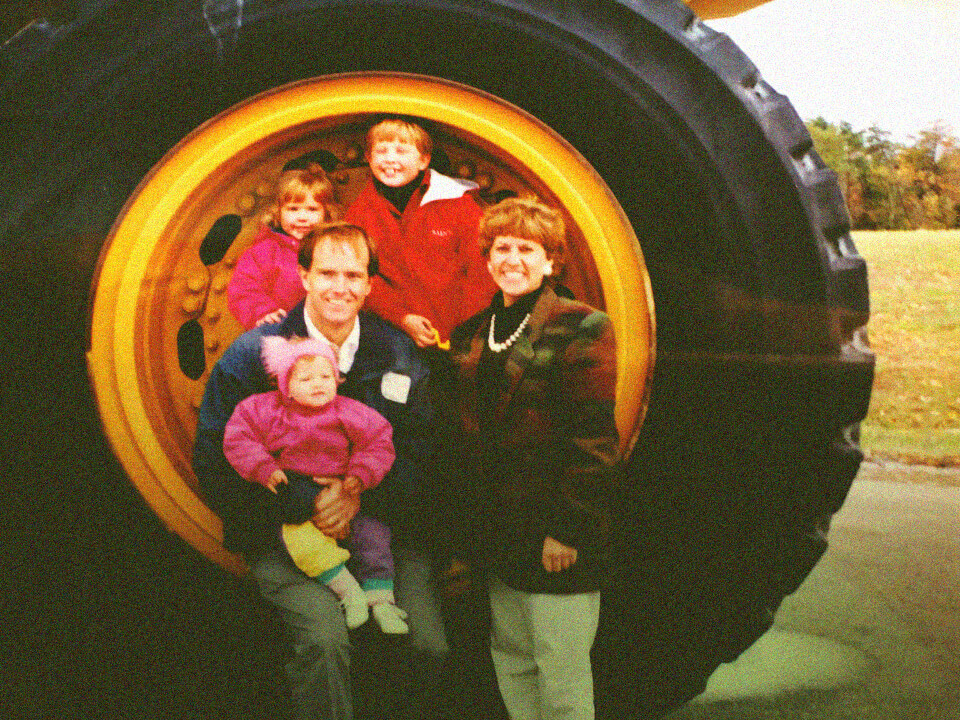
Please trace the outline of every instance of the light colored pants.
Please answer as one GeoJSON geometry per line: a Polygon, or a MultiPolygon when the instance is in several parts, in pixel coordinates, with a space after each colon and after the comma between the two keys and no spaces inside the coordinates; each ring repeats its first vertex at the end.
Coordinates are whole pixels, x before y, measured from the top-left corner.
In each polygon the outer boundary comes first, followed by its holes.
{"type": "Polygon", "coordinates": [[[532,594],[511,589],[496,578],[490,578],[490,598],[492,619],[491,636],[491,652],[501,694],[511,720],[592,720],[594,716],[593,683],[590,652],[598,627],[600,592],[568,594],[532,594]]]}

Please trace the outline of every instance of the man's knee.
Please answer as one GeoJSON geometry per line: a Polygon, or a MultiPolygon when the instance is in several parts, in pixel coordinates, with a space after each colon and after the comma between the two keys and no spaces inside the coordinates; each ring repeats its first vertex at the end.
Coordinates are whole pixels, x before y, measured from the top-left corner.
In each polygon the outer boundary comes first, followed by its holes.
{"type": "Polygon", "coordinates": [[[292,654],[287,665],[287,672],[293,688],[296,694],[298,688],[310,687],[317,683],[319,678],[329,678],[319,684],[326,686],[334,678],[340,678],[344,684],[348,676],[350,663],[349,640],[345,631],[341,633],[331,631],[328,623],[318,622],[306,624],[295,628],[292,646],[292,654]]]}
{"type": "Polygon", "coordinates": [[[295,568],[286,556],[277,553],[257,559],[250,568],[259,585],[262,597],[275,609],[292,642],[296,654],[302,656],[322,656],[336,659],[349,658],[349,639],[341,610],[335,596],[326,588],[307,578],[295,568]]]}
{"type": "Polygon", "coordinates": [[[294,643],[297,648],[314,649],[328,656],[342,656],[349,657],[349,639],[345,629],[336,627],[326,619],[319,619],[315,621],[307,621],[303,627],[297,629],[294,643]]]}

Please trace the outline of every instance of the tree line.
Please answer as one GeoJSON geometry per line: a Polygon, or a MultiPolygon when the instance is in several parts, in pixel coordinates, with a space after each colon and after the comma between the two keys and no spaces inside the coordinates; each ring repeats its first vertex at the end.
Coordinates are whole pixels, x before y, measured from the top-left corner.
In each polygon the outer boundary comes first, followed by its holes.
{"type": "Polygon", "coordinates": [[[836,172],[846,199],[854,229],[888,229],[895,230],[960,228],[960,140],[940,123],[922,131],[907,144],[891,141],[890,133],[874,126],[864,130],[854,130],[848,122],[833,124],[819,117],[806,123],[813,138],[815,148],[829,167],[836,172]]]}

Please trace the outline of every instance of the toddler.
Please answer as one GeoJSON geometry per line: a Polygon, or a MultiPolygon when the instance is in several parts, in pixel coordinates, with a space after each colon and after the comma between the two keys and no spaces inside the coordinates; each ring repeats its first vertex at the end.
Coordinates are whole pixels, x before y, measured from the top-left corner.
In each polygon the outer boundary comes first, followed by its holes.
{"type": "Polygon", "coordinates": [[[288,170],[281,174],[276,185],[273,203],[262,218],[263,223],[251,246],[241,254],[227,288],[228,307],[245,329],[282,320],[290,309],[306,295],[297,267],[297,253],[302,237],[315,226],[338,217],[339,209],[334,201],[333,185],[320,165],[312,163],[305,169],[288,170]]]}
{"type": "Polygon", "coordinates": [[[372,279],[372,290],[366,301],[366,307],[407,332],[420,347],[432,346],[449,337],[453,328],[487,306],[496,289],[486,268],[486,261],[478,248],[477,235],[481,210],[473,195],[477,183],[449,177],[429,168],[433,145],[431,137],[420,125],[402,118],[391,118],[375,124],[366,135],[366,155],[373,177],[347,209],[345,219],[362,228],[377,245],[380,274],[372,279]]]}
{"type": "MultiPolygon", "coordinates": [[[[354,492],[378,485],[395,460],[391,426],[383,416],[362,403],[337,394],[338,364],[333,348],[320,340],[267,336],[263,338],[263,361],[268,373],[277,378],[278,390],[254,395],[240,401],[225,428],[224,455],[244,479],[259,483],[275,493],[281,484],[287,485],[285,519],[296,511],[292,508],[311,504],[324,485],[334,478],[342,478],[345,489],[354,492]]],[[[342,601],[347,626],[352,629],[364,624],[371,611],[385,634],[407,634],[406,613],[396,606],[393,591],[393,560],[390,551],[390,530],[384,523],[360,513],[351,522],[351,538],[359,566],[360,583],[344,565],[351,554],[308,521],[299,523],[284,522],[280,537],[294,564],[308,575],[326,584],[342,601]]]]}

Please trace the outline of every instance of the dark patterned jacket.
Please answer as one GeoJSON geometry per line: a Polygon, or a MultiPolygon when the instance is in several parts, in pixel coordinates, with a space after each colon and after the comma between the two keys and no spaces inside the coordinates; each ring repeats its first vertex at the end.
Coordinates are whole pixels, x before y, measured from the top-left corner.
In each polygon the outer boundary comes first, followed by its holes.
{"type": "Polygon", "coordinates": [[[615,343],[611,322],[605,314],[577,301],[559,297],[547,287],[533,306],[528,327],[507,353],[501,385],[494,400],[492,417],[481,413],[477,377],[492,314],[490,307],[459,326],[453,333],[449,367],[443,373],[443,415],[448,431],[441,483],[447,510],[456,522],[449,534],[462,551],[513,588],[527,592],[568,593],[598,589],[610,523],[609,498],[617,477],[618,437],[614,413],[616,377],[615,343]],[[543,542],[547,535],[578,550],[578,561],[565,572],[547,573],[541,563],[543,542]]]}

